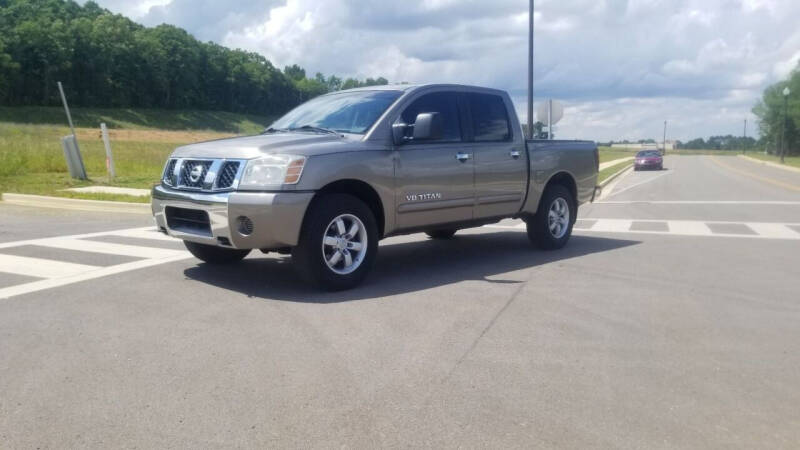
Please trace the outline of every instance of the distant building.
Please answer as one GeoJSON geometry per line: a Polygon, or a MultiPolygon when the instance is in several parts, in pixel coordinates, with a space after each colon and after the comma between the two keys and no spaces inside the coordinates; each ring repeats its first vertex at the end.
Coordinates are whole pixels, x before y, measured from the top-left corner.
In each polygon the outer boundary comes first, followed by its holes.
{"type": "MultiPolygon", "coordinates": [[[[656,143],[616,143],[612,144],[612,148],[617,148],[635,150],[663,150],[664,145],[660,142],[656,143]]],[[[666,150],[672,150],[676,149],[676,141],[668,140],[666,142],[666,150]]]]}

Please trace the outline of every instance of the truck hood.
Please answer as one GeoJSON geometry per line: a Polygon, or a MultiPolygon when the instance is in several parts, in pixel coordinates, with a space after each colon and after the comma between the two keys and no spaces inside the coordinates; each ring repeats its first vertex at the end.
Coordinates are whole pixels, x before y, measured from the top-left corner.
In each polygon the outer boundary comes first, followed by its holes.
{"type": "Polygon", "coordinates": [[[345,137],[338,135],[307,132],[278,132],[267,134],[229,138],[191,144],[179,147],[173,152],[172,156],[180,158],[212,158],[251,159],[265,155],[278,153],[308,156],[340,152],[352,149],[353,145],[361,141],[356,137],[345,137]]]}

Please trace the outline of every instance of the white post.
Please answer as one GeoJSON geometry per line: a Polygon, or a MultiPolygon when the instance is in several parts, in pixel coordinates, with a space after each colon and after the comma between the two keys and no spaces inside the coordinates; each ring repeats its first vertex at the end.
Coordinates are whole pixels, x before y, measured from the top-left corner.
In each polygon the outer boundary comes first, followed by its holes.
{"type": "Polygon", "coordinates": [[[553,134],[552,113],[552,99],[548,99],[548,139],[551,140],[553,139],[553,134]]]}
{"type": "Polygon", "coordinates": [[[107,128],[105,123],[101,123],[101,128],[102,138],[104,145],[106,153],[106,164],[109,175],[109,179],[112,180],[115,178],[115,171],[113,158],[112,151],[109,139],[108,134],[107,128]]]}
{"type": "Polygon", "coordinates": [[[529,5],[529,20],[528,65],[528,93],[527,118],[528,138],[533,139],[534,137],[533,129],[534,125],[534,120],[533,116],[534,112],[533,103],[533,72],[534,38],[534,0],[530,0],[529,5]]]}

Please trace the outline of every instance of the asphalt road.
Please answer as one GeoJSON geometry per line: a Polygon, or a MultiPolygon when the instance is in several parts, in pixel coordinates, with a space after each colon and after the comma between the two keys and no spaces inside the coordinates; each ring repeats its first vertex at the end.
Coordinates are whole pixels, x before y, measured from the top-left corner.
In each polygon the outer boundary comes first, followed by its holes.
{"type": "Polygon", "coordinates": [[[241,264],[219,269],[196,263],[176,244],[148,231],[149,217],[32,209],[0,205],[0,299],[0,356],[0,448],[420,447],[565,448],[799,448],[800,439],[800,176],[732,157],[667,157],[664,172],[629,172],[608,189],[602,201],[582,208],[572,241],[560,252],[531,250],[517,221],[460,232],[453,241],[430,241],[420,234],[383,241],[376,269],[362,287],[344,293],[320,294],[301,285],[285,257],[254,254],[241,264]]]}

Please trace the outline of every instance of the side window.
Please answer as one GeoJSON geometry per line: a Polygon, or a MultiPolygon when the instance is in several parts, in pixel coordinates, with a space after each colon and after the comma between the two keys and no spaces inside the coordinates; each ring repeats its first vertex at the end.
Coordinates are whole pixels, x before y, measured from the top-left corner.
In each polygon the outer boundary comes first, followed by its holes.
{"type": "Polygon", "coordinates": [[[511,138],[510,126],[506,107],[502,97],[490,94],[480,94],[474,93],[468,95],[468,101],[470,108],[472,120],[472,125],[475,141],[505,141],[511,138]]]}
{"type": "Polygon", "coordinates": [[[446,92],[438,92],[424,95],[412,102],[403,112],[400,119],[403,123],[410,124],[414,123],[418,114],[436,112],[441,115],[443,123],[443,132],[442,139],[436,142],[456,142],[461,141],[461,129],[459,117],[458,98],[456,93],[446,92]]]}

